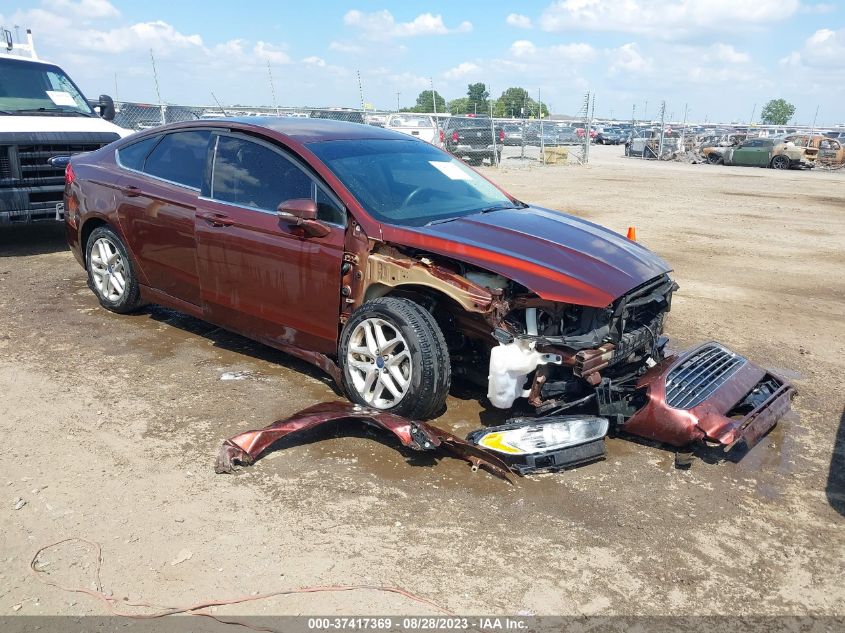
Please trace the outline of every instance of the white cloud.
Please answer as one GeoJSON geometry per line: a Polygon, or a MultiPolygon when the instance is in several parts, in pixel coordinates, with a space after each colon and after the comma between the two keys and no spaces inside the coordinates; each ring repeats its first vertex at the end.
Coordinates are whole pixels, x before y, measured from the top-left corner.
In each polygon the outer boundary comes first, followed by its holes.
{"type": "Polygon", "coordinates": [[[275,64],[285,64],[290,63],[291,60],[288,54],[280,47],[262,41],[258,41],[253,48],[253,53],[260,59],[275,64]]]}
{"type": "Polygon", "coordinates": [[[710,52],[706,55],[706,59],[731,64],[744,64],[751,61],[750,55],[746,53],[738,51],[731,45],[720,43],[716,43],[710,47],[710,52]]]}
{"type": "Polygon", "coordinates": [[[203,48],[203,41],[199,34],[187,35],[180,32],[171,25],[161,20],[134,24],[130,26],[104,30],[88,29],[77,32],[72,39],[78,48],[94,51],[114,54],[134,50],[147,50],[151,48],[158,52],[166,54],[176,49],[203,48]]]}
{"type": "Polygon", "coordinates": [[[588,63],[596,59],[596,50],[588,44],[580,43],[559,44],[547,47],[539,47],[529,40],[517,40],[510,45],[510,53],[515,58],[526,61],[530,60],[554,63],[566,62],[573,63],[588,63]]]}
{"type": "Polygon", "coordinates": [[[531,19],[527,16],[520,14],[512,13],[507,16],[506,21],[507,24],[518,28],[529,29],[533,26],[531,19]]]}
{"type": "Polygon", "coordinates": [[[351,54],[356,54],[364,52],[366,49],[358,44],[342,41],[332,41],[329,45],[329,50],[351,54]]]}
{"type": "Polygon", "coordinates": [[[642,55],[637,44],[632,42],[606,52],[610,60],[609,72],[612,75],[623,73],[640,75],[651,71],[653,67],[653,60],[642,55]]]}
{"type": "Polygon", "coordinates": [[[120,16],[120,12],[107,0],[80,0],[76,2],[72,0],[44,0],[43,5],[49,10],[70,14],[83,19],[90,19],[111,18],[120,16]]]}
{"type": "Polygon", "coordinates": [[[459,79],[476,73],[481,69],[477,64],[470,62],[463,62],[444,72],[444,76],[448,79],[459,79]]]}
{"type": "Polygon", "coordinates": [[[426,35],[442,35],[460,32],[468,32],[472,30],[472,24],[467,21],[462,22],[456,27],[452,28],[446,27],[441,14],[422,13],[409,22],[397,22],[392,14],[387,10],[365,13],[358,10],[351,10],[344,15],[344,24],[361,29],[369,39],[378,40],[426,35]]]}
{"type": "Polygon", "coordinates": [[[648,35],[668,39],[680,39],[706,31],[736,31],[787,20],[797,12],[801,6],[800,0],[558,0],[545,9],[540,19],[540,26],[547,31],[585,30],[622,32],[648,35]]]}
{"type": "Polygon", "coordinates": [[[837,31],[825,28],[816,31],[808,38],[800,51],[794,51],[779,61],[783,65],[796,68],[805,67],[821,70],[845,70],[845,28],[837,31]]]}

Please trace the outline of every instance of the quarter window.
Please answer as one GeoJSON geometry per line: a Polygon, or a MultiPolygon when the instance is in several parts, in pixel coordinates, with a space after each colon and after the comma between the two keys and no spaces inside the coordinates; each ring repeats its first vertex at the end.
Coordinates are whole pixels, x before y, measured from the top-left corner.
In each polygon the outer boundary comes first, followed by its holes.
{"type": "Polygon", "coordinates": [[[207,131],[196,131],[176,132],[166,135],[145,160],[143,171],[151,175],[189,187],[197,189],[201,189],[206,160],[208,143],[211,133],[207,131]]]}
{"type": "Polygon", "coordinates": [[[143,171],[145,159],[154,145],[160,138],[160,136],[153,136],[123,147],[118,150],[118,156],[121,165],[127,168],[139,171],[143,171]]]}

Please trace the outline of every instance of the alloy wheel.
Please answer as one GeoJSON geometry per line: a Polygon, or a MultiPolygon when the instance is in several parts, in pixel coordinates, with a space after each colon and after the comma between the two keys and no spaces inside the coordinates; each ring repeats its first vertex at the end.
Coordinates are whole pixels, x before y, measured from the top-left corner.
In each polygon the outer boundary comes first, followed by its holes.
{"type": "Polygon", "coordinates": [[[388,409],[397,405],[407,393],[411,383],[412,365],[411,355],[407,342],[397,328],[389,322],[380,318],[367,318],[356,326],[349,340],[346,361],[354,388],[367,404],[377,409],[388,409]]]}
{"type": "Polygon", "coordinates": [[[118,302],[123,296],[126,290],[127,280],[128,275],[124,260],[115,244],[105,237],[101,237],[93,243],[89,256],[89,261],[93,282],[98,293],[105,299],[111,302],[118,302]]]}

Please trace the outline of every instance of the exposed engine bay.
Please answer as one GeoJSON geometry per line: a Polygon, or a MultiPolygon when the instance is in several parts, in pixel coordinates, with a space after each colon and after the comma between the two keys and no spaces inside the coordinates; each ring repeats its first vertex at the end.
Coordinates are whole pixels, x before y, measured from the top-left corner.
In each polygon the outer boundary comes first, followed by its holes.
{"type": "Polygon", "coordinates": [[[666,272],[640,284],[606,306],[598,307],[548,301],[506,277],[431,254],[401,252],[391,248],[369,256],[384,269],[369,275],[371,297],[373,288],[410,297],[424,305],[435,317],[447,340],[453,373],[485,389],[490,404],[499,409],[518,408],[522,398],[534,409],[535,416],[514,418],[502,427],[482,429],[469,435],[468,440],[503,457],[521,475],[548,468],[554,470],[604,457],[604,435],[624,431],[680,448],[699,441],[731,448],[742,439],[750,448],[787,411],[794,389],[790,384],[713,342],[678,356],[668,355],[664,329],[677,285],[666,272]],[[673,377],[683,374],[686,380],[672,392],[673,377]]]}

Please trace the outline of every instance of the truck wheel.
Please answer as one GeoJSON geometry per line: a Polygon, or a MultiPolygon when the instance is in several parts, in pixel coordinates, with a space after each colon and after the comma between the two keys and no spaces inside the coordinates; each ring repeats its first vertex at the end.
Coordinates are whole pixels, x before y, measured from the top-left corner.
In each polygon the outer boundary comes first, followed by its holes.
{"type": "Polygon", "coordinates": [[[426,419],[434,416],[443,408],[450,387],[451,369],[449,354],[442,332],[431,314],[410,300],[392,297],[381,297],[365,303],[354,312],[342,331],[338,357],[342,370],[343,386],[350,400],[361,405],[416,419],[426,419]]]}
{"type": "Polygon", "coordinates": [[[88,285],[97,297],[101,306],[116,313],[130,313],[142,305],[139,286],[132,262],[125,247],[117,233],[110,226],[100,226],[93,230],[87,241],[86,248],[86,262],[88,273],[88,285]]]}
{"type": "Polygon", "coordinates": [[[772,158],[771,167],[775,169],[789,169],[790,165],[790,160],[787,156],[783,155],[777,155],[772,158]]]}

